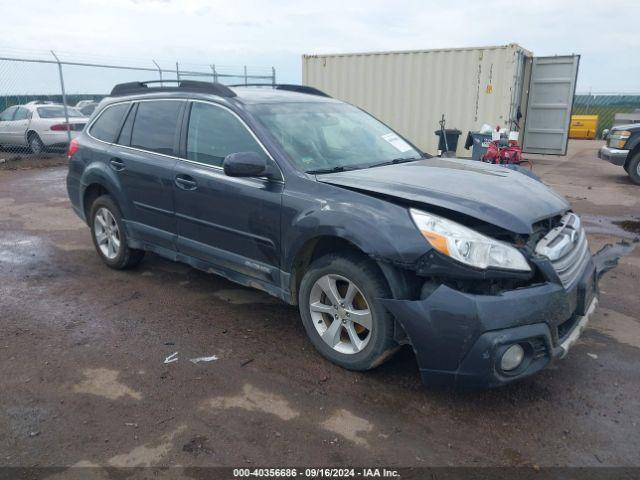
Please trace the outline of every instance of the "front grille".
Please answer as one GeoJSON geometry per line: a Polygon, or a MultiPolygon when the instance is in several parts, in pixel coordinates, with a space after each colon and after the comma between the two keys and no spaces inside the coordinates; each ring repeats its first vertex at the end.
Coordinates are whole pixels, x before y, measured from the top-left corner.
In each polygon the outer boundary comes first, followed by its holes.
{"type": "Polygon", "coordinates": [[[575,247],[565,255],[552,263],[564,287],[568,289],[577,281],[579,276],[582,272],[589,257],[589,251],[586,236],[584,229],[580,229],[578,240],[575,247]]]}
{"type": "Polygon", "coordinates": [[[560,225],[547,233],[538,243],[536,247],[536,252],[549,258],[563,286],[567,289],[571,288],[577,281],[590,257],[587,239],[578,216],[573,213],[569,213],[562,218],[560,225]]]}

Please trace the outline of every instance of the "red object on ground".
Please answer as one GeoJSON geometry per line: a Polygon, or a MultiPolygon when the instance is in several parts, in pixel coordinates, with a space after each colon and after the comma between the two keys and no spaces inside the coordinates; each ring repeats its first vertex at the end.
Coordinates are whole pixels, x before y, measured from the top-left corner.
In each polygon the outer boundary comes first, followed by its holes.
{"type": "Polygon", "coordinates": [[[520,164],[522,161],[522,151],[517,141],[511,140],[505,145],[501,145],[501,140],[495,140],[490,143],[485,154],[482,156],[481,160],[488,163],[499,164],[520,164]]]}

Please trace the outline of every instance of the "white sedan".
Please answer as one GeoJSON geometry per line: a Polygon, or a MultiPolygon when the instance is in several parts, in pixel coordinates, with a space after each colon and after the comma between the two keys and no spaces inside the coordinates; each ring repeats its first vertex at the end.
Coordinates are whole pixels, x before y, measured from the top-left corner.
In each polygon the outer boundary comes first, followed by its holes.
{"type": "Polygon", "coordinates": [[[9,107],[0,114],[0,146],[15,146],[29,147],[34,154],[42,153],[47,147],[63,147],[69,143],[67,130],[69,129],[71,138],[75,138],[82,130],[89,119],[74,107],[66,107],[70,123],[67,124],[63,105],[38,102],[32,102],[24,105],[9,107]]]}

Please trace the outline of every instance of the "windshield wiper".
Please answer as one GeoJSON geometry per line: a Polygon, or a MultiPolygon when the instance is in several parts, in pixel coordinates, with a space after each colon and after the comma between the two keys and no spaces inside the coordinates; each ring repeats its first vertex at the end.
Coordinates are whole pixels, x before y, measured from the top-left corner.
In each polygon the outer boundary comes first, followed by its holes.
{"type": "Polygon", "coordinates": [[[396,158],[388,161],[372,164],[367,167],[369,168],[397,164],[416,161],[420,160],[422,158],[409,157],[407,158],[396,158]]]}
{"type": "Polygon", "coordinates": [[[335,166],[335,167],[320,169],[311,170],[305,171],[305,173],[312,174],[318,174],[333,173],[342,172],[347,170],[348,169],[343,166],[335,166]]]}
{"type": "Polygon", "coordinates": [[[317,174],[334,173],[367,168],[410,162],[416,161],[422,158],[408,157],[406,158],[398,158],[383,162],[371,164],[365,164],[342,166],[344,165],[329,168],[309,170],[304,172],[310,174],[317,174]]]}

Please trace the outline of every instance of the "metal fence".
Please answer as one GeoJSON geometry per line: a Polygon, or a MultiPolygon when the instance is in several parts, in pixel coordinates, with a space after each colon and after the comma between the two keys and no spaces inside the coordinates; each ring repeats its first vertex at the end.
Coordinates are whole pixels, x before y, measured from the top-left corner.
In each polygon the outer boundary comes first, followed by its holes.
{"type": "Polygon", "coordinates": [[[628,93],[579,93],[574,96],[573,115],[597,115],[598,119],[597,138],[601,138],[603,129],[609,129],[614,125],[640,122],[640,93],[636,94],[628,93]]]}
{"type": "Polygon", "coordinates": [[[107,96],[115,84],[134,81],[151,80],[196,80],[235,84],[259,83],[276,84],[276,72],[274,67],[230,67],[218,66],[214,64],[161,63],[151,59],[146,66],[139,64],[90,62],[61,57],[52,51],[50,57],[22,58],[0,55],[0,113],[10,106],[23,104],[33,101],[50,101],[73,107],[79,100],[93,100],[98,101],[107,96]]]}
{"type": "MultiPolygon", "coordinates": [[[[234,84],[261,83],[276,84],[276,72],[274,67],[226,67],[214,64],[165,63],[149,60],[147,64],[123,62],[107,63],[85,61],[59,56],[52,52],[49,57],[21,58],[0,55],[0,112],[11,106],[23,104],[36,100],[57,102],[72,107],[80,100],[100,100],[109,93],[115,84],[143,80],[174,80],[189,79],[234,84]]],[[[629,123],[629,119],[637,118],[640,123],[640,93],[577,93],[574,98],[573,115],[598,115],[597,136],[601,137],[603,129],[610,129],[614,124],[629,123]]]]}

